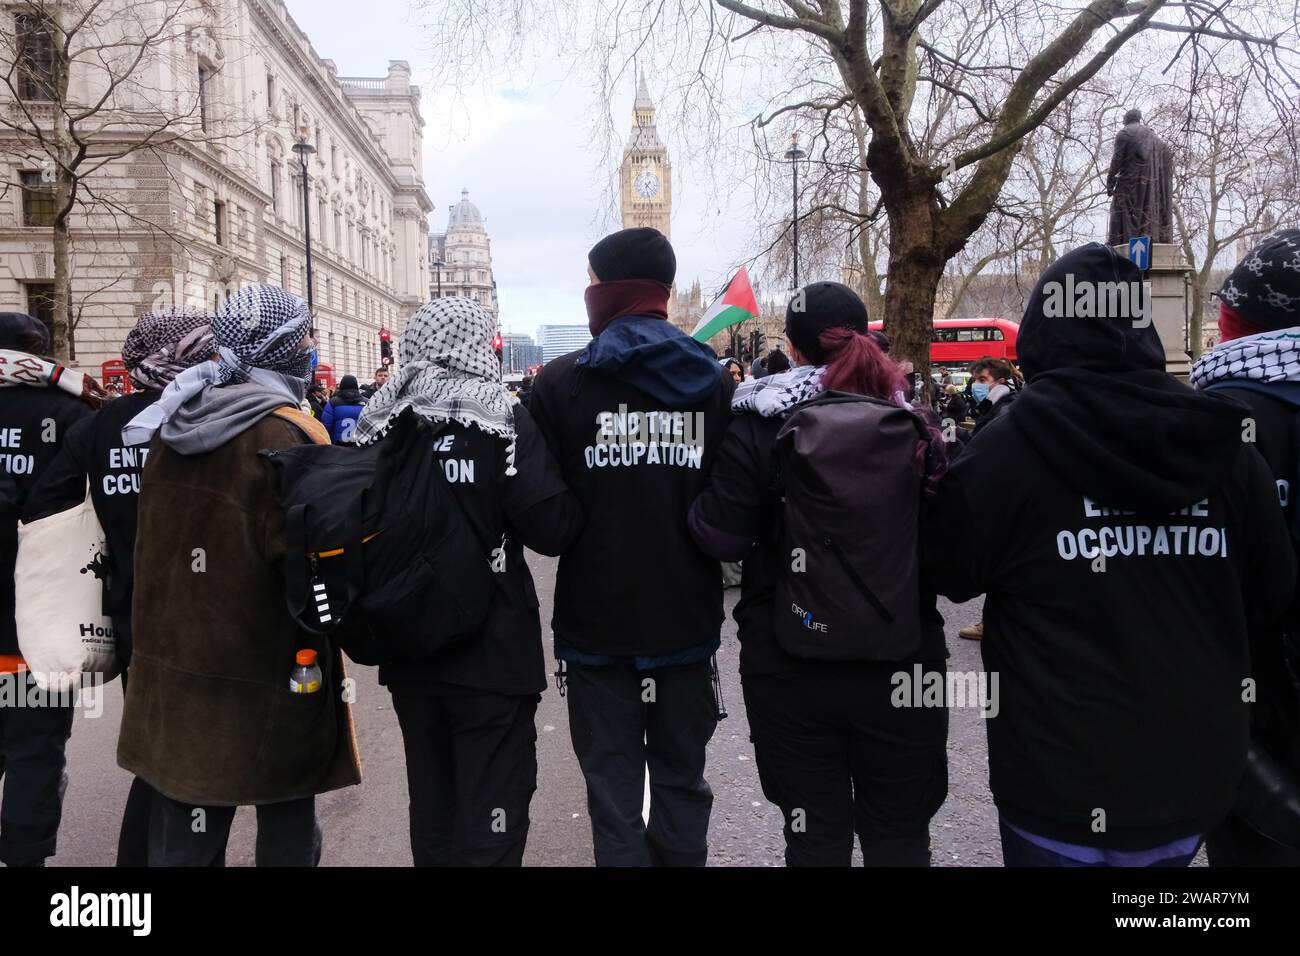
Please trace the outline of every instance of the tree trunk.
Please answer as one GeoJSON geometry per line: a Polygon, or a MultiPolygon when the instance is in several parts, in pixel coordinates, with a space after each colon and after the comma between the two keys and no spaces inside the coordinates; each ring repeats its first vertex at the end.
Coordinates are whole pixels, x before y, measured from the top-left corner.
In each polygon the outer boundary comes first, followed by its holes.
{"type": "Polygon", "coordinates": [[[55,191],[53,235],[54,279],[54,302],[52,320],[52,347],[55,359],[62,363],[70,362],[71,281],[69,220],[74,200],[75,186],[72,170],[73,159],[67,112],[70,73],[66,55],[63,27],[63,5],[60,1],[46,11],[51,21],[55,53],[52,65],[52,79],[55,92],[54,115],[54,131],[55,191]]]}
{"type": "Polygon", "coordinates": [[[932,324],[937,294],[946,261],[934,237],[932,190],[917,191],[902,205],[889,210],[890,229],[889,262],[884,304],[884,328],[891,341],[891,357],[898,361],[911,361],[914,372],[920,374],[921,393],[917,400],[928,400],[930,393],[930,357],[932,341],[932,324]]]}
{"type": "Polygon", "coordinates": [[[54,358],[63,364],[71,361],[70,346],[71,279],[69,263],[70,240],[67,216],[57,218],[53,227],[54,299],[52,322],[52,345],[54,358]]]}

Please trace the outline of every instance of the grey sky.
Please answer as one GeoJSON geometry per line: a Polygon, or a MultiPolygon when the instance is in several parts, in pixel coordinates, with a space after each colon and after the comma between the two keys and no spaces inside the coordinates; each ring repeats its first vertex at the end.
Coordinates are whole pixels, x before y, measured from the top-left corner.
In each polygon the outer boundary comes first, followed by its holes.
{"type": "MultiPolygon", "coordinates": [[[[431,89],[424,27],[412,22],[407,0],[366,0],[362,17],[356,0],[286,0],[291,14],[310,39],[318,55],[335,61],[342,76],[384,76],[389,59],[407,59],[422,87],[425,128],[425,186],[435,204],[432,226],[445,229],[448,208],[466,187],[487,220],[499,290],[502,330],[532,333],[539,324],[585,323],[586,252],[599,237],[619,225],[611,216],[617,170],[604,164],[588,142],[595,100],[590,91],[572,78],[563,78],[544,64],[522,64],[518,73],[492,91],[431,89]]],[[[732,201],[733,210],[704,208],[704,188],[696,188],[689,166],[674,153],[674,244],[679,259],[678,283],[688,286],[698,275],[707,291],[717,291],[736,262],[747,256],[749,229],[733,219],[746,204],[732,201]]],[[[634,90],[630,82],[613,107],[616,124],[630,128],[634,90]]],[[[660,113],[659,123],[672,150],[672,117],[660,113]]]]}

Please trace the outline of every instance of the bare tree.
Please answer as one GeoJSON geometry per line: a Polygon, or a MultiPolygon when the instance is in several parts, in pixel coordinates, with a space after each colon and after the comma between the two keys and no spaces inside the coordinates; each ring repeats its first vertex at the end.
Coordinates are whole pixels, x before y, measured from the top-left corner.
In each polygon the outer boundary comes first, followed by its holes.
{"type": "Polygon", "coordinates": [[[1204,324],[1216,273],[1230,264],[1223,260],[1239,245],[1250,245],[1281,224],[1293,223],[1300,214],[1300,163],[1293,148],[1297,119],[1293,113],[1281,123],[1255,87],[1242,74],[1214,69],[1204,72],[1189,110],[1179,101],[1171,112],[1183,123],[1170,140],[1177,158],[1174,191],[1175,238],[1192,270],[1189,334],[1193,360],[1204,352],[1204,324]]]}
{"type": "MultiPolygon", "coordinates": [[[[23,190],[26,202],[40,204],[40,214],[28,224],[48,225],[52,231],[54,286],[52,339],[55,356],[66,361],[72,356],[71,336],[87,303],[73,298],[73,213],[97,214],[100,228],[124,218],[159,235],[173,236],[169,220],[145,214],[114,196],[102,181],[113,165],[152,152],[165,169],[165,154],[183,145],[216,147],[246,130],[236,127],[237,111],[222,111],[228,119],[215,120],[216,83],[223,61],[220,40],[225,31],[225,4],[212,0],[23,0],[0,38],[0,151],[38,169],[14,185],[23,190]],[[196,47],[206,56],[196,77],[185,64],[196,47]]],[[[118,284],[110,280],[87,291],[91,297],[118,284]]],[[[93,234],[82,241],[94,244],[93,234]]]]}
{"type": "Polygon", "coordinates": [[[1245,49],[1243,71],[1262,87],[1278,114],[1290,109],[1296,87],[1297,23],[1295,0],[1179,0],[1096,0],[1071,7],[1045,0],[712,0],[602,0],[534,5],[518,0],[442,0],[421,4],[431,16],[437,57],[444,69],[470,76],[504,41],[512,55],[549,41],[604,65],[594,85],[607,99],[633,58],[655,50],[677,78],[681,115],[694,124],[694,149],[716,151],[727,137],[721,104],[730,96],[764,89],[768,105],[753,122],[749,156],[757,167],[775,163],[790,129],[816,116],[814,156],[831,135],[835,114],[856,110],[870,135],[865,160],[889,234],[883,316],[897,352],[923,371],[929,366],[930,322],[944,269],[964,248],[998,206],[1024,140],[1140,37],[1144,64],[1188,62],[1191,76],[1229,46],[1245,49]],[[716,136],[700,136],[699,129],[711,124],[716,136]]]}

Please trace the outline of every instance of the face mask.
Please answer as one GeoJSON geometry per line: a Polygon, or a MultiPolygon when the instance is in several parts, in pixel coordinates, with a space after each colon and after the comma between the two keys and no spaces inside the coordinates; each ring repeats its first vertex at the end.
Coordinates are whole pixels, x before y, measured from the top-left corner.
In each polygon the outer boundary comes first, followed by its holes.
{"type": "Polygon", "coordinates": [[[974,383],[972,386],[972,395],[977,403],[981,403],[988,397],[990,390],[990,386],[986,383],[974,383]]]}

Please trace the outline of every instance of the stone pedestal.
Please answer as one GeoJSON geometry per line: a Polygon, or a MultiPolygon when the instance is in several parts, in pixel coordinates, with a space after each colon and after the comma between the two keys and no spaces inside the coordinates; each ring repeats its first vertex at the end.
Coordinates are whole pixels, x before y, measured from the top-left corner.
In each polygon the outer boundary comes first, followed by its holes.
{"type": "MultiPolygon", "coordinates": [[[[1153,321],[1164,347],[1167,372],[1185,380],[1189,374],[1191,362],[1188,335],[1188,304],[1191,267],[1183,258],[1181,248],[1175,244],[1153,243],[1146,278],[1150,283],[1153,321]]],[[[1120,255],[1127,257],[1129,248],[1125,245],[1114,247],[1120,255]]]]}

